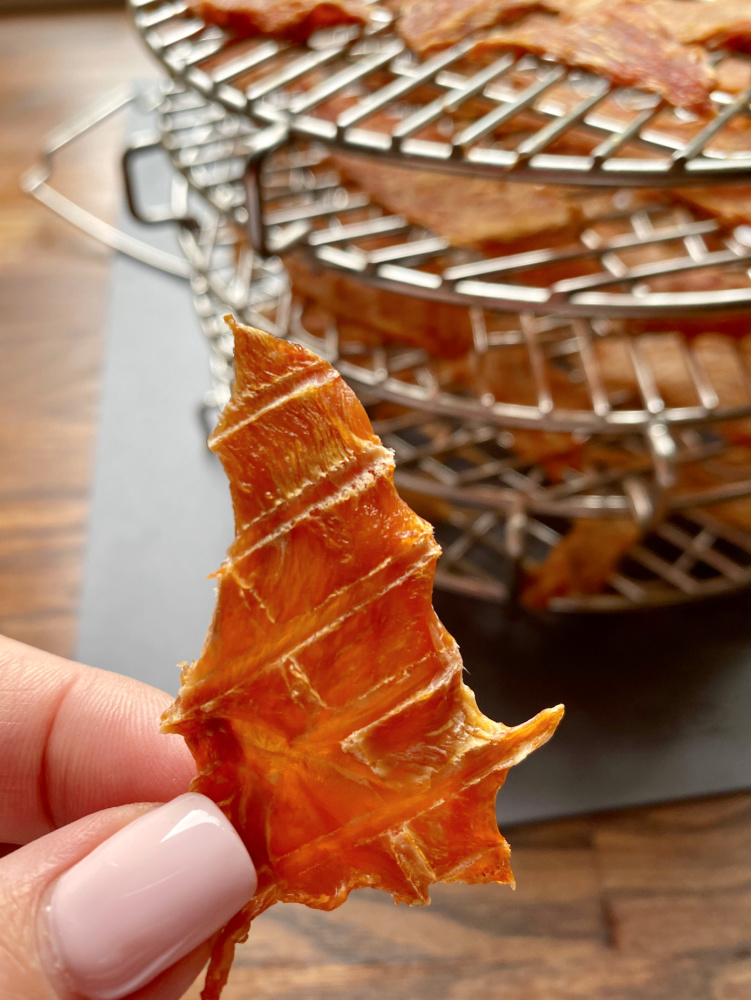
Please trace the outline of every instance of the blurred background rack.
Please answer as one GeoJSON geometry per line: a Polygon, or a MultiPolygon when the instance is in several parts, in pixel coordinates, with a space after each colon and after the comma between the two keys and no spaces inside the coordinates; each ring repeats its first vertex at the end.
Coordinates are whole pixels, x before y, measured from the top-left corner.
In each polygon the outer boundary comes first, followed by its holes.
{"type": "Polygon", "coordinates": [[[693,599],[743,587],[750,582],[746,541],[751,514],[751,343],[745,341],[744,311],[751,300],[751,230],[732,193],[716,214],[707,213],[705,184],[746,197],[740,182],[751,177],[751,140],[744,144],[751,88],[722,89],[729,70],[751,74],[751,60],[742,54],[711,53],[718,80],[708,117],[673,109],[654,94],[614,87],[599,77],[534,57],[503,54],[479,66],[466,42],[421,62],[404,49],[385,6],[373,3],[369,26],[318,32],[305,47],[267,39],[240,39],[193,16],[185,3],[131,3],[131,15],[145,43],[173,79],[153,100],[153,132],[133,143],[124,156],[126,189],[133,214],[143,222],[176,222],[194,289],[196,309],[212,348],[213,385],[201,409],[207,425],[229,395],[232,344],[220,321],[224,311],[306,345],[336,365],[360,395],[397,460],[397,481],[411,504],[432,520],[444,547],[438,585],[486,598],[564,610],[614,610],[693,599]],[[499,191],[530,211],[548,189],[565,208],[567,223],[559,231],[545,218],[522,240],[459,241],[414,211],[409,195],[439,173],[454,174],[452,210],[499,191]],[[175,173],[170,205],[149,205],[144,154],[164,150],[175,173]],[[595,578],[565,579],[599,548],[607,554],[595,578]],[[389,179],[396,175],[407,194],[395,209],[389,179]]]}
{"type": "Polygon", "coordinates": [[[747,116],[751,78],[739,94],[723,90],[723,63],[731,61],[734,78],[745,57],[717,51],[712,57],[719,84],[712,96],[712,117],[707,123],[688,112],[674,111],[655,95],[614,87],[597,76],[531,56],[504,54],[484,66],[469,58],[471,38],[420,62],[393,31],[393,15],[386,4],[372,3],[370,24],[366,28],[341,27],[317,34],[307,49],[272,39],[240,39],[192,14],[186,0],[128,0],[134,22],[150,51],[170,74],[191,89],[256,122],[282,123],[295,135],[315,138],[352,151],[393,157],[422,167],[570,183],[641,185],[652,187],[750,177],[751,155],[748,149],[727,150],[722,140],[735,119],[747,116]],[[575,131],[580,150],[576,155],[554,151],[556,144],[575,131]],[[497,132],[502,125],[510,140],[498,141],[497,132]],[[432,134],[437,122],[441,135],[432,134]]]}

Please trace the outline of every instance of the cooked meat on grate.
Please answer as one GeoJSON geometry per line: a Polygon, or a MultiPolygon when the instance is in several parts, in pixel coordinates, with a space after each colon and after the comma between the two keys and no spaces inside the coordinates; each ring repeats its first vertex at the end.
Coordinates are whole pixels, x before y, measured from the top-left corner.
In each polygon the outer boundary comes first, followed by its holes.
{"type": "MultiPolygon", "coordinates": [[[[748,0],[632,0],[648,8],[677,40],[685,44],[699,44],[712,48],[726,48],[747,50],[751,43],[751,7],[748,0]]],[[[540,5],[551,11],[566,15],[580,17],[594,10],[610,6],[613,0],[544,0],[540,5]]]]}
{"type": "Polygon", "coordinates": [[[661,95],[674,106],[701,112],[710,108],[709,96],[716,81],[704,51],[696,46],[687,46],[678,41],[648,6],[636,0],[616,0],[614,2],[556,17],[536,13],[516,25],[493,33],[478,42],[474,51],[478,53],[507,48],[552,56],[567,65],[583,67],[599,73],[619,86],[638,87],[661,95]]]}
{"type": "Polygon", "coordinates": [[[544,609],[557,597],[594,595],[600,593],[614,573],[619,562],[638,541],[643,532],[630,518],[610,518],[606,519],[580,519],[552,550],[541,564],[530,571],[522,590],[522,602],[532,609],[544,609]]]}
{"type": "Polygon", "coordinates": [[[398,13],[397,30],[412,50],[421,54],[448,47],[464,39],[474,31],[503,24],[525,13],[547,7],[545,0],[390,0],[389,6],[398,13]]]}
{"type": "Polygon", "coordinates": [[[303,42],[318,30],[345,24],[366,24],[369,19],[369,4],[355,0],[189,0],[191,11],[208,22],[231,30],[241,37],[261,35],[298,42],[303,42]]]}
{"type": "Polygon", "coordinates": [[[332,158],[342,174],[365,190],[380,204],[391,212],[402,215],[412,223],[428,228],[454,246],[479,248],[508,243],[539,233],[550,233],[565,228],[581,217],[581,209],[574,197],[568,197],[557,189],[542,185],[511,183],[481,178],[447,177],[445,173],[422,171],[381,163],[371,158],[335,153],[332,158]]]}
{"type": "MultiPolygon", "coordinates": [[[[716,218],[726,226],[751,225],[751,185],[732,185],[728,187],[694,188],[677,189],[673,192],[680,199],[697,207],[716,218]]],[[[748,142],[751,149],[751,135],[748,142]]]]}
{"type": "Polygon", "coordinates": [[[699,43],[713,48],[717,47],[747,50],[751,48],[751,4],[746,0],[713,0],[709,3],[696,0],[652,0],[651,8],[678,40],[684,43],[699,43]]]}
{"type": "Polygon", "coordinates": [[[305,328],[319,336],[324,336],[327,328],[334,318],[340,344],[355,343],[369,345],[399,343],[423,348],[438,357],[450,358],[465,354],[472,346],[472,330],[469,314],[463,307],[444,304],[416,296],[409,296],[383,289],[330,268],[314,269],[306,256],[292,253],[285,256],[285,263],[296,295],[310,304],[303,316],[305,328]]]}

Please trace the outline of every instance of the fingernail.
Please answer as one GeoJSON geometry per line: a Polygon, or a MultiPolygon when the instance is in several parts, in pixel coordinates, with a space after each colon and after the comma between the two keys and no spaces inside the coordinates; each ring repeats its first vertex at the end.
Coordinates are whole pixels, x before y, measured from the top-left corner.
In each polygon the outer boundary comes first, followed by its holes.
{"type": "Polygon", "coordinates": [[[142,816],[110,838],[62,876],[53,891],[48,910],[50,940],[70,986],[93,1000],[117,1000],[146,984],[219,930],[254,894],[257,882],[254,866],[240,838],[222,812],[208,798],[190,792],[142,816]]]}

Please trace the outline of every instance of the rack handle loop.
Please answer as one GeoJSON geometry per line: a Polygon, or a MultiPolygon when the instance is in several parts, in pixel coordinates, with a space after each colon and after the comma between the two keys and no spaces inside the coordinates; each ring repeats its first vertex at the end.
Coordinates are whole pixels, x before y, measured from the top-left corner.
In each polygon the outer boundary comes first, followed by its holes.
{"type": "Polygon", "coordinates": [[[53,185],[57,155],[68,146],[95,129],[110,116],[121,113],[133,103],[146,98],[146,93],[128,86],[117,89],[50,133],[44,140],[39,160],[25,172],[20,181],[22,189],[56,214],[97,241],[144,264],[185,279],[191,276],[191,267],[185,259],[152,246],[120,230],[71,200],[53,185]]]}
{"type": "Polygon", "coordinates": [[[182,214],[176,213],[173,206],[166,204],[146,207],[138,193],[138,184],[135,164],[147,153],[157,151],[164,152],[160,137],[154,133],[147,133],[132,139],[123,152],[121,162],[125,195],[130,212],[138,222],[147,225],[178,224],[196,230],[199,226],[198,221],[188,213],[182,214]]]}

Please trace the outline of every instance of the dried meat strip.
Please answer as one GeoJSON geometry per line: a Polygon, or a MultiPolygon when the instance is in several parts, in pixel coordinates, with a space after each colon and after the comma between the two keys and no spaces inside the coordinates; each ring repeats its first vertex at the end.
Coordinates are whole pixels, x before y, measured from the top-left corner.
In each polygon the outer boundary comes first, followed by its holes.
{"type": "Polygon", "coordinates": [[[545,561],[531,572],[522,590],[522,601],[527,607],[540,610],[546,608],[555,598],[575,596],[588,596],[600,593],[616,570],[619,562],[638,541],[644,531],[629,518],[608,518],[604,519],[581,519],[575,522],[573,527],[551,551],[545,561]]]}
{"type": "Polygon", "coordinates": [[[376,436],[359,401],[333,368],[307,350],[231,322],[235,338],[235,384],[211,443],[228,474],[236,521],[236,538],[218,575],[217,608],[199,660],[184,667],[179,698],[165,716],[164,731],[183,734],[195,758],[198,776],[191,787],[215,800],[234,824],[255,862],[259,880],[256,897],[220,932],[202,997],[216,1000],[225,984],[235,944],[246,937],[251,919],[276,902],[291,901],[326,910],[339,906],[356,887],[380,888],[404,903],[427,903],[432,882],[510,883],[509,848],[497,828],[494,800],[509,768],[550,738],[563,712],[559,706],[513,729],[483,717],[464,681],[460,652],[432,610],[431,593],[438,550],[431,528],[399,498],[393,484],[393,457],[376,436]]]}
{"type": "Polygon", "coordinates": [[[689,44],[698,43],[712,48],[751,49],[751,6],[748,0],[713,0],[707,3],[696,0],[653,0],[651,8],[664,24],[679,41],[689,44]]]}
{"type": "Polygon", "coordinates": [[[335,153],[332,158],[344,177],[354,181],[385,208],[443,237],[453,246],[484,249],[510,243],[541,233],[549,234],[566,228],[582,217],[582,211],[574,196],[566,197],[560,189],[542,185],[503,182],[490,179],[457,177],[448,181],[445,173],[422,171],[377,162],[371,158],[335,153]]]}
{"type": "Polygon", "coordinates": [[[413,51],[424,54],[450,46],[465,39],[475,31],[501,25],[523,14],[546,7],[544,0],[393,0],[389,5],[398,12],[397,30],[413,51]]]}
{"type": "MultiPolygon", "coordinates": [[[[675,39],[685,44],[697,44],[712,48],[724,48],[748,50],[751,45],[751,9],[748,0],[632,0],[648,8],[662,23],[675,39]]],[[[608,6],[612,0],[542,0],[545,9],[569,16],[580,17],[595,9],[608,6]]]]}
{"type": "MultiPolygon", "coordinates": [[[[709,188],[693,187],[681,189],[675,189],[674,193],[679,199],[699,208],[714,217],[726,226],[751,225],[751,185],[732,185],[728,186],[718,186],[709,188]]],[[[751,155],[751,142],[749,142],[749,152],[751,155]]]]}
{"type": "Polygon", "coordinates": [[[709,96],[716,80],[702,48],[680,44],[648,6],[634,0],[617,0],[613,3],[585,10],[578,15],[556,17],[534,14],[517,25],[495,32],[478,42],[475,52],[507,48],[552,56],[566,65],[583,67],[599,73],[619,86],[638,87],[661,95],[674,106],[705,113],[710,107],[709,96]]]}
{"type": "Polygon", "coordinates": [[[260,35],[297,42],[306,41],[315,31],[340,25],[355,24],[365,25],[369,19],[369,6],[359,0],[190,0],[190,10],[205,21],[233,31],[239,37],[250,37],[260,35]]]}
{"type": "Polygon", "coordinates": [[[393,342],[422,348],[434,356],[450,359],[467,353],[473,344],[471,317],[465,307],[391,291],[357,279],[341,271],[328,267],[317,269],[307,256],[293,252],[283,257],[295,294],[306,306],[302,319],[306,329],[322,338],[334,320],[340,345],[357,343],[371,346],[393,342]]]}

